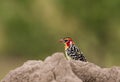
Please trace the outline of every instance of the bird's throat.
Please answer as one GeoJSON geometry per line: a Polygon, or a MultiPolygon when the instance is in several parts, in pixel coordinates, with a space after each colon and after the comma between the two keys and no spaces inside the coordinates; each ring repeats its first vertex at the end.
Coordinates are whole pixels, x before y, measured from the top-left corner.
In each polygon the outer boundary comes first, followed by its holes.
{"type": "Polygon", "coordinates": [[[73,44],[75,44],[71,41],[69,41],[65,43],[65,50],[71,46],[73,44]]]}

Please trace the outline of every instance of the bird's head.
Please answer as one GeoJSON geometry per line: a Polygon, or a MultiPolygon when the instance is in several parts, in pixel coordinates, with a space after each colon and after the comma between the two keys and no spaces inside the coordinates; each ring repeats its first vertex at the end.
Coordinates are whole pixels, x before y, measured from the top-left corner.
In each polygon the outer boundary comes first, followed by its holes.
{"type": "Polygon", "coordinates": [[[65,44],[65,47],[70,47],[70,45],[74,44],[73,40],[71,39],[73,38],[67,37],[60,39],[60,42],[65,44]]]}

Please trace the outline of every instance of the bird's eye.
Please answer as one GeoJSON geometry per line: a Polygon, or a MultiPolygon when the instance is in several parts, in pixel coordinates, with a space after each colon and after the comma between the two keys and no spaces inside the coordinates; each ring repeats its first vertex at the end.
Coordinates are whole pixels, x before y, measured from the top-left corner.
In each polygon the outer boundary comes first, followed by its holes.
{"type": "Polygon", "coordinates": [[[69,40],[64,40],[66,42],[69,40]]]}

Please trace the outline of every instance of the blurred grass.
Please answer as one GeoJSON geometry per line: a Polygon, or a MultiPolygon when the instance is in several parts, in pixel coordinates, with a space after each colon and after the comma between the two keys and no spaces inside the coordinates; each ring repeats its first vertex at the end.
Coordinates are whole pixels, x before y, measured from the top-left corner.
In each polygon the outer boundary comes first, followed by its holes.
{"type": "Polygon", "coordinates": [[[72,37],[78,46],[79,47],[81,48],[88,60],[88,61],[93,62],[101,66],[108,67],[110,67],[114,65],[120,65],[119,61],[120,57],[120,23],[120,1],[118,0],[103,0],[99,1],[91,0],[57,0],[23,0],[0,0],[0,79],[10,70],[23,64],[23,62],[28,60],[31,59],[42,59],[42,60],[49,55],[53,53],[58,51],[63,52],[64,50],[63,45],[59,44],[58,40],[63,37],[68,36],[72,37]]]}

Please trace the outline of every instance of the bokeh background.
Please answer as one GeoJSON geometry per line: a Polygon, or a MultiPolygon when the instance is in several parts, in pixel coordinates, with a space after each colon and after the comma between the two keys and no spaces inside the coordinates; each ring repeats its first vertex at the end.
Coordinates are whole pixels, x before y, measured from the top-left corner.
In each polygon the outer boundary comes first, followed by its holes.
{"type": "Polygon", "coordinates": [[[76,43],[81,49],[84,53],[88,61],[92,62],[103,67],[109,67],[117,65],[118,67],[120,64],[120,0],[0,0],[0,79],[1,79],[11,70],[23,64],[23,62],[27,61],[28,60],[44,60],[44,58],[56,52],[64,52],[64,45],[59,43],[59,39],[68,36],[72,37],[76,43]]]}

